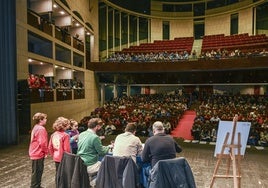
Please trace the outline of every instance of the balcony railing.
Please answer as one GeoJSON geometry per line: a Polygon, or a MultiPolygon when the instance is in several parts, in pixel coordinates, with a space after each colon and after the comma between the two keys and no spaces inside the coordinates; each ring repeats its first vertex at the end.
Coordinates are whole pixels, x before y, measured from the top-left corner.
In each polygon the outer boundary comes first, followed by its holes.
{"type": "Polygon", "coordinates": [[[85,97],[85,93],[84,89],[46,89],[30,88],[30,103],[36,103],[49,102],[60,101],[69,100],[84,99],[85,97]]]}

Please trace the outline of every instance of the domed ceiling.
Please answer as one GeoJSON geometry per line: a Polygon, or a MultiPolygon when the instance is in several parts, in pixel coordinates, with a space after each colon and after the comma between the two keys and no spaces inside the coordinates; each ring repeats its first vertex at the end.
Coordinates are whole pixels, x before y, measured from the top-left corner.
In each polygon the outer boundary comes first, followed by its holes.
{"type": "MultiPolygon", "coordinates": [[[[195,12],[200,16],[204,13],[206,9],[210,9],[217,8],[233,4],[239,2],[239,0],[220,0],[222,1],[216,0],[126,0],[108,0],[112,3],[123,8],[133,11],[138,13],[147,14],[149,15],[151,11],[151,6],[152,2],[161,2],[163,6],[163,11],[170,12],[195,12]]],[[[255,0],[254,2],[258,1],[259,0],[255,0]]]]}

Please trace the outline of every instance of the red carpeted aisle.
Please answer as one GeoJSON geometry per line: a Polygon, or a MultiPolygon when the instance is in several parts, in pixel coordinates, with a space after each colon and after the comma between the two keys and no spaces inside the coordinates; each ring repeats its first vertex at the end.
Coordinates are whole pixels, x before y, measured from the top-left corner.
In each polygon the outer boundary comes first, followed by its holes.
{"type": "Polygon", "coordinates": [[[185,111],[179,122],[177,126],[171,133],[172,136],[175,137],[183,138],[188,140],[192,140],[194,138],[191,135],[191,130],[193,125],[194,119],[196,116],[196,112],[193,110],[189,110],[185,111]]]}

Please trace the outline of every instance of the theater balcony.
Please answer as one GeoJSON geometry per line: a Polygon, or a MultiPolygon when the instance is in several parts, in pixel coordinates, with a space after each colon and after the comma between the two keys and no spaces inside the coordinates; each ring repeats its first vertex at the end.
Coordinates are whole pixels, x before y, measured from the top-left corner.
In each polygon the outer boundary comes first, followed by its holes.
{"type": "Polygon", "coordinates": [[[91,62],[87,64],[87,69],[94,71],[100,83],[134,84],[146,85],[147,84],[174,84],[185,85],[198,84],[202,85],[219,84],[255,84],[257,85],[262,84],[266,85],[268,81],[268,56],[263,56],[259,57],[253,57],[241,58],[205,60],[204,59],[173,62],[127,62],[122,63],[116,62],[109,63],[99,62],[91,62]]]}

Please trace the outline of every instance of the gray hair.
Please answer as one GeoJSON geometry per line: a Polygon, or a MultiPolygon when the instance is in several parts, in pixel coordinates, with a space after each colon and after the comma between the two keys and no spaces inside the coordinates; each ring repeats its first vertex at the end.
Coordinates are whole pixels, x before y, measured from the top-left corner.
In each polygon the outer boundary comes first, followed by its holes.
{"type": "Polygon", "coordinates": [[[160,121],[156,121],[153,125],[153,129],[154,131],[163,132],[164,131],[164,127],[162,122],[160,121]]]}

